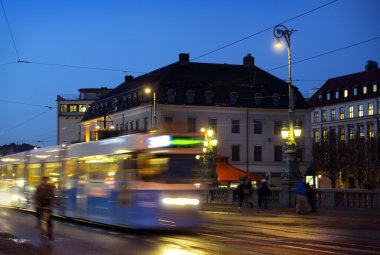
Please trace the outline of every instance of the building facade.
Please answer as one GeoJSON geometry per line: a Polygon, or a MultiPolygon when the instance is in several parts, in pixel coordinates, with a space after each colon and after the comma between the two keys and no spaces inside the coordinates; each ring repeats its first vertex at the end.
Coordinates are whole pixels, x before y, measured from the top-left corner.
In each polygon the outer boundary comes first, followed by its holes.
{"type": "MultiPolygon", "coordinates": [[[[86,113],[81,123],[81,141],[91,141],[115,135],[120,135],[146,131],[152,129],[174,126],[176,131],[199,132],[201,127],[209,127],[214,130],[218,139],[217,155],[228,157],[228,163],[243,170],[269,177],[273,184],[280,184],[280,174],[285,170],[284,164],[285,156],[283,150],[284,142],[281,137],[281,129],[288,120],[288,84],[266,72],[254,65],[254,59],[249,53],[243,60],[243,65],[195,63],[189,61],[189,54],[181,53],[179,57],[179,61],[146,74],[135,78],[126,75],[125,81],[109,93],[92,103],[86,113]],[[145,88],[150,88],[150,94],[146,92],[145,88]]],[[[311,158],[310,110],[305,100],[299,91],[295,87],[296,105],[295,119],[302,125],[303,137],[298,142],[299,148],[300,167],[304,172],[309,165],[311,158]]]]}
{"type": "Polygon", "coordinates": [[[379,119],[380,113],[380,83],[380,70],[377,63],[373,61],[368,61],[364,71],[330,79],[310,98],[310,104],[313,108],[311,115],[311,120],[312,136],[314,142],[327,141],[329,135],[332,131],[340,141],[348,141],[352,140],[357,136],[365,138],[380,138],[380,133],[379,119]]]}
{"type": "Polygon", "coordinates": [[[96,100],[102,95],[111,91],[111,89],[103,88],[87,88],[85,89],[79,89],[79,96],[69,95],[57,95],[57,144],[71,143],[80,141],[80,126],[79,124],[83,117],[90,104],[96,100]]]}

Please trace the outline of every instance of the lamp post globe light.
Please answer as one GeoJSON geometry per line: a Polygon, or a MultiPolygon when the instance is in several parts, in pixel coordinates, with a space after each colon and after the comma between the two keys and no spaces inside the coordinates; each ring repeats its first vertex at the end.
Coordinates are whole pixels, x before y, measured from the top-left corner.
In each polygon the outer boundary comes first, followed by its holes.
{"type": "Polygon", "coordinates": [[[216,166],[214,161],[215,151],[217,144],[218,140],[215,137],[214,132],[211,128],[205,129],[206,128],[201,128],[201,132],[204,133],[203,148],[203,162],[205,170],[203,176],[204,181],[210,186],[216,186],[217,184],[217,179],[216,166]]]}
{"type": "Polygon", "coordinates": [[[152,92],[152,101],[151,118],[151,129],[155,129],[156,127],[156,92],[149,87],[146,87],[144,91],[147,94],[151,94],[152,92]]]}
{"type": "Polygon", "coordinates": [[[292,84],[292,72],[291,49],[291,36],[296,30],[289,29],[282,25],[276,25],[273,31],[273,33],[277,40],[276,41],[275,47],[278,48],[282,46],[281,42],[281,38],[284,38],[287,45],[288,57],[288,93],[289,97],[288,122],[288,128],[284,124],[281,132],[282,138],[285,139],[286,170],[281,176],[284,182],[289,182],[293,181],[301,175],[298,164],[297,153],[297,147],[296,138],[301,137],[301,129],[298,125],[294,125],[295,106],[294,95],[294,90],[292,84]]]}

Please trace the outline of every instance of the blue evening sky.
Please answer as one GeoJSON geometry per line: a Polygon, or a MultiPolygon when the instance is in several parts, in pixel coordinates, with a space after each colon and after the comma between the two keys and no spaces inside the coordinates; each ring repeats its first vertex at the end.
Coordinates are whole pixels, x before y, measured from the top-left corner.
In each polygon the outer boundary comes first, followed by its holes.
{"type": "MultiPolygon", "coordinates": [[[[53,145],[56,141],[56,108],[49,110],[46,106],[56,107],[56,95],[77,95],[80,88],[115,87],[124,80],[125,72],[63,67],[35,63],[41,63],[124,70],[134,77],[177,61],[179,52],[190,53],[190,58],[197,62],[241,64],[243,56],[250,52],[254,57],[256,65],[282,79],[287,80],[287,67],[270,70],[287,64],[286,50],[277,53],[273,48],[274,38],[271,27],[333,1],[331,0],[311,1],[307,0],[259,1],[195,0],[125,1],[117,0],[68,0],[62,1],[40,0],[1,0],[14,38],[14,44],[3,10],[0,10],[0,124],[0,145],[12,142],[29,143],[40,146],[53,145]],[[268,30],[233,45],[199,58],[199,56],[261,31],[268,30]],[[16,63],[20,60],[33,63],[16,63]]],[[[380,61],[380,0],[340,0],[285,23],[288,28],[297,30],[292,36],[293,62],[298,61],[375,38],[377,39],[352,47],[293,65],[293,80],[305,97],[309,97],[313,89],[319,87],[329,78],[363,71],[367,60],[380,61]]]]}

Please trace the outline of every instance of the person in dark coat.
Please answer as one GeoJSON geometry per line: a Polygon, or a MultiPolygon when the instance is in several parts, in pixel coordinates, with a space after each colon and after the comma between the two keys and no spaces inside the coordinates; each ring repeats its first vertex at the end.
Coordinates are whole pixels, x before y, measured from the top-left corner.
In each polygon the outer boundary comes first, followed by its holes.
{"type": "Polygon", "coordinates": [[[262,205],[263,204],[264,204],[264,208],[267,208],[267,197],[270,196],[271,196],[271,192],[265,179],[265,181],[262,180],[260,188],[258,190],[258,204],[261,209],[262,205]]]}
{"type": "Polygon", "coordinates": [[[314,190],[309,183],[307,183],[306,188],[307,199],[310,206],[312,210],[312,212],[316,212],[315,197],[314,190]]]}

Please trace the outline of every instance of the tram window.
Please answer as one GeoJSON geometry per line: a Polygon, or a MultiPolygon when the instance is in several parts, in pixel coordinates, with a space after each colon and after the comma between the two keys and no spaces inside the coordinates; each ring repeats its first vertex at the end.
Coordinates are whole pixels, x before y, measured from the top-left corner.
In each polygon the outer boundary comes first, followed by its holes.
{"type": "Polygon", "coordinates": [[[29,164],[28,166],[29,182],[28,182],[31,187],[35,187],[40,183],[41,175],[41,165],[39,164],[29,164]]]}
{"type": "Polygon", "coordinates": [[[138,170],[140,177],[143,181],[154,182],[179,183],[190,183],[198,180],[200,175],[201,171],[200,161],[196,159],[194,155],[166,155],[168,156],[161,155],[155,158],[153,155],[141,157],[139,154],[138,163],[138,170]]]}

